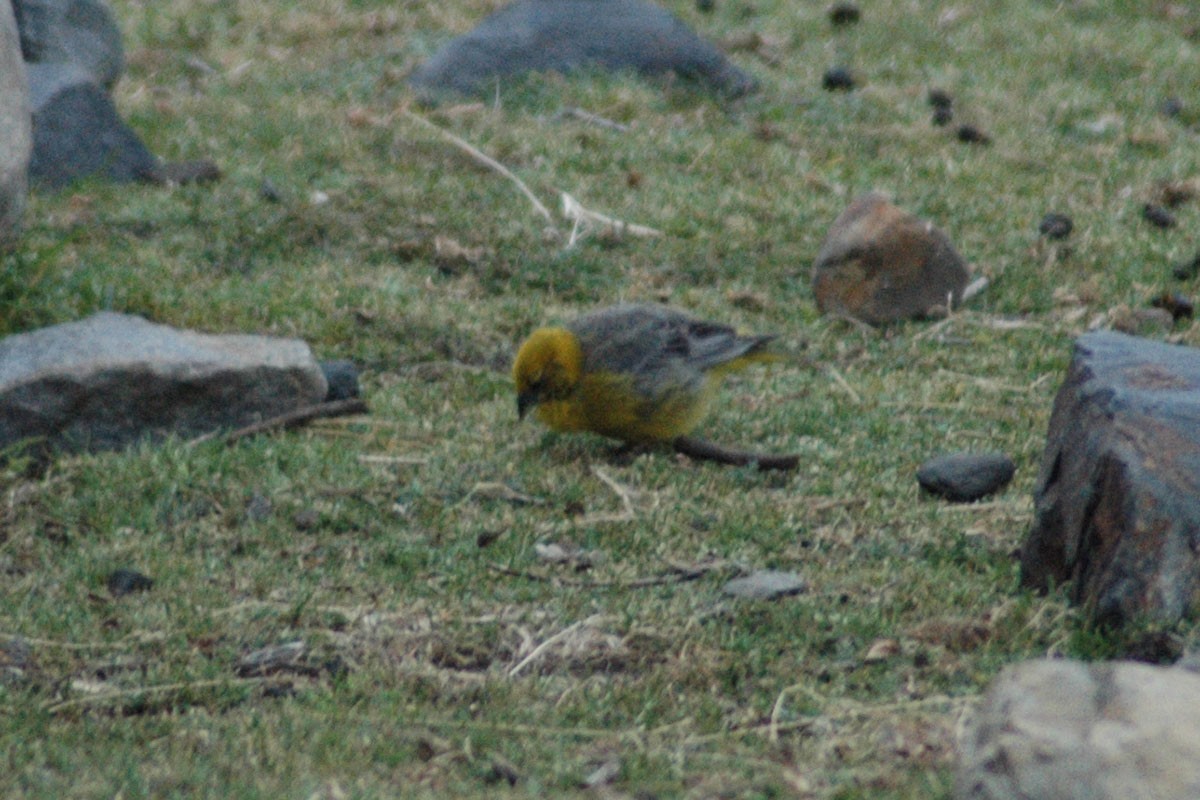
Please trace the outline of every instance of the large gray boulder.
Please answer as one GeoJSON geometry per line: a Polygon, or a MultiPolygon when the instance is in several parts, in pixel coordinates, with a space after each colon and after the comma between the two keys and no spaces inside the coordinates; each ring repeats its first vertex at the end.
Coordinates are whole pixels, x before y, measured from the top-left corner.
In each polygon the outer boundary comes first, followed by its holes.
{"type": "Polygon", "coordinates": [[[68,63],[37,63],[28,65],[30,95],[33,112],[33,148],[29,166],[29,178],[36,183],[56,190],[81,179],[101,178],[120,183],[140,181],[157,182],[161,180],[162,169],[159,161],[121,118],[107,93],[79,66],[68,63]]]}
{"type": "Polygon", "coordinates": [[[0,3],[0,250],[11,237],[19,221],[25,204],[27,184],[27,170],[31,149],[30,110],[25,72],[15,19],[9,3],[0,3]]]}
{"type": "Polygon", "coordinates": [[[251,335],[209,335],[157,325],[139,317],[106,312],[78,321],[0,339],[0,449],[31,438],[39,439],[39,449],[92,450],[119,448],[145,438],[156,439],[172,434],[187,436],[248,424],[324,400],[327,383],[308,346],[301,340],[251,335]]]}
{"type": "Polygon", "coordinates": [[[1091,664],[1065,660],[1044,660],[1022,663],[1005,670],[990,688],[959,743],[959,763],[955,800],[1191,800],[1200,796],[1200,675],[1184,669],[1157,667],[1132,662],[1091,664]]]}
{"type": "Polygon", "coordinates": [[[410,84],[427,96],[446,89],[468,94],[492,89],[496,81],[523,73],[538,71],[568,72],[583,67],[617,70],[626,69],[648,74],[672,72],[696,80],[724,94],[736,97],[755,90],[757,81],[733,65],[712,45],[703,40],[669,12],[644,0],[519,0],[486,18],[477,28],[447,43],[411,75],[410,84]]]}
{"type": "Polygon", "coordinates": [[[78,67],[98,86],[109,89],[116,83],[124,69],[124,55],[120,31],[110,10],[102,0],[12,0],[20,34],[21,46],[26,62],[48,64],[72,64],[78,67]]]}
{"type": "Polygon", "coordinates": [[[1024,586],[1041,590],[1070,582],[1071,599],[1085,608],[1094,621],[1110,627],[1149,617],[1171,623],[1200,610],[1200,350],[1111,332],[1093,332],[1078,338],[1065,380],[1055,400],[1035,495],[1035,520],[1021,551],[1021,580],[1024,586]]]}

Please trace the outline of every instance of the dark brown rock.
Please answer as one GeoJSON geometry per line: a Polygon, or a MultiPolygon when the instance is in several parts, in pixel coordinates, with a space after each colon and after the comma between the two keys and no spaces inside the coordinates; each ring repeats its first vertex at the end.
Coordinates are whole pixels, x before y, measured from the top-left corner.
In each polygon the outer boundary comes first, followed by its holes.
{"type": "Polygon", "coordinates": [[[1058,240],[1067,238],[1073,230],[1073,220],[1065,214],[1054,212],[1049,212],[1043,218],[1039,226],[1039,232],[1049,239],[1058,240]]]}
{"type": "Polygon", "coordinates": [[[1200,598],[1200,351],[1110,332],[1095,332],[1078,338],[1065,382],[1056,397],[1035,495],[1035,520],[1021,552],[1022,585],[1040,589],[1071,581],[1071,601],[1084,606],[1096,622],[1116,626],[1141,615],[1172,622],[1197,609],[1200,598]]]}
{"type": "Polygon", "coordinates": [[[833,223],[814,264],[813,287],[818,308],[823,312],[846,315],[873,324],[945,313],[948,303],[959,306],[969,276],[965,262],[940,230],[895,206],[879,193],[870,193],[856,199],[833,223]]]}

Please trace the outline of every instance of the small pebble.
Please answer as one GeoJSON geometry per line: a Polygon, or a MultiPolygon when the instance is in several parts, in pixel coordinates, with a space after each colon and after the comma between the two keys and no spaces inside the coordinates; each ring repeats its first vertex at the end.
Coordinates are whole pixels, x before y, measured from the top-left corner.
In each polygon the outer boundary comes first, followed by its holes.
{"type": "Polygon", "coordinates": [[[1012,460],[1004,453],[993,452],[989,453],[957,453],[935,457],[922,464],[917,471],[917,479],[922,489],[930,493],[954,502],[972,502],[1000,490],[1010,482],[1015,472],[1015,466],[1012,460]]]}
{"type": "Polygon", "coordinates": [[[1173,273],[1174,277],[1180,280],[1189,280],[1196,277],[1200,272],[1200,252],[1190,260],[1173,266],[1173,273]]]}
{"type": "Polygon", "coordinates": [[[1151,301],[1153,307],[1165,310],[1171,314],[1173,321],[1178,321],[1182,319],[1192,319],[1194,315],[1194,304],[1189,298],[1178,292],[1165,292],[1151,301]]]}
{"type": "Polygon", "coordinates": [[[259,193],[260,197],[267,202],[278,203],[282,201],[282,196],[279,190],[273,182],[268,178],[264,178],[260,184],[259,193]]]}
{"type": "Polygon", "coordinates": [[[991,143],[991,138],[984,132],[975,126],[968,124],[964,124],[957,129],[956,134],[959,141],[970,144],[975,144],[986,145],[991,143]]]}
{"type": "Polygon", "coordinates": [[[807,582],[798,574],[789,572],[770,570],[760,570],[749,575],[729,581],[722,588],[723,593],[735,597],[750,599],[773,599],[798,594],[806,590],[807,582]]]}
{"type": "Polygon", "coordinates": [[[1165,116],[1171,118],[1177,117],[1183,112],[1183,103],[1176,97],[1168,97],[1163,102],[1160,108],[1161,113],[1165,116]]]}
{"type": "Polygon", "coordinates": [[[930,106],[935,109],[950,109],[953,104],[953,98],[947,91],[937,88],[929,89],[927,99],[930,106]]]}
{"type": "Polygon", "coordinates": [[[121,568],[113,571],[106,580],[107,587],[112,596],[119,597],[135,592],[146,591],[152,588],[154,583],[153,579],[135,570],[126,568],[121,568]]]}
{"type": "Polygon", "coordinates": [[[1055,212],[1050,212],[1044,216],[1039,226],[1039,232],[1049,239],[1056,240],[1065,239],[1073,231],[1073,221],[1069,216],[1055,212]]]}
{"type": "Polygon", "coordinates": [[[861,17],[861,12],[859,8],[856,4],[849,2],[840,2],[834,4],[829,11],[829,18],[832,24],[836,26],[854,24],[859,22],[861,17]]]}
{"type": "Polygon", "coordinates": [[[325,401],[330,402],[357,398],[361,394],[358,379],[358,372],[353,362],[346,360],[328,360],[319,362],[319,366],[327,382],[327,390],[325,401]]]}
{"type": "Polygon", "coordinates": [[[832,67],[825,72],[822,79],[822,87],[829,91],[850,91],[856,87],[856,82],[854,77],[849,69],[842,67],[832,67]]]}
{"type": "Polygon", "coordinates": [[[937,127],[944,127],[953,121],[954,116],[952,108],[945,106],[935,107],[932,118],[932,124],[937,127]]]}
{"type": "Polygon", "coordinates": [[[1143,206],[1142,217],[1155,226],[1164,229],[1174,227],[1177,223],[1175,216],[1164,207],[1154,204],[1147,203],[1143,206]]]}
{"type": "Polygon", "coordinates": [[[697,10],[702,13],[711,13],[715,8],[715,0],[696,0],[695,5],[697,10]]]}

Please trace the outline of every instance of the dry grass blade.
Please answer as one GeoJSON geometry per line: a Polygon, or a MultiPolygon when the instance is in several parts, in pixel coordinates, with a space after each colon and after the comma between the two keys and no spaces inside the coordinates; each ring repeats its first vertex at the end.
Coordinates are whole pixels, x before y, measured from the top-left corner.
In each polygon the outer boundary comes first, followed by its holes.
{"type": "Polygon", "coordinates": [[[536,197],[524,182],[501,163],[481,151],[460,137],[442,128],[426,118],[407,109],[401,109],[400,113],[407,118],[436,132],[481,164],[497,172],[511,181],[526,198],[530,201],[534,208],[548,223],[553,224],[553,216],[544,204],[536,197]]]}
{"type": "Polygon", "coordinates": [[[546,654],[551,648],[564,641],[576,633],[586,628],[595,626],[612,618],[607,615],[596,614],[590,616],[571,625],[548,638],[535,648],[511,669],[507,676],[511,678],[517,676],[520,672],[546,654]]]}
{"type": "MultiPolygon", "coordinates": [[[[369,409],[365,401],[358,398],[321,403],[308,406],[237,429],[224,435],[222,440],[226,445],[230,445],[242,439],[273,430],[281,430],[297,427],[315,419],[368,413],[369,409]]],[[[188,445],[196,445],[220,437],[220,432],[210,432],[189,440],[188,445]]]]}
{"type": "Polygon", "coordinates": [[[571,247],[585,236],[592,227],[599,227],[614,236],[620,237],[627,234],[638,237],[660,237],[664,234],[657,229],[633,223],[628,223],[588,209],[568,193],[561,192],[563,216],[574,223],[567,245],[571,247]]]}

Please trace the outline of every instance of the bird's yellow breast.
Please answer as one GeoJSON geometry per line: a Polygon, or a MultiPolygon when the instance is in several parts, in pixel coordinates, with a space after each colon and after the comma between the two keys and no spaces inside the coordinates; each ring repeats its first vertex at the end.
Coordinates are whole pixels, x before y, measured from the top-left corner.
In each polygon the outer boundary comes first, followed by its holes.
{"type": "Polygon", "coordinates": [[[573,394],[568,399],[540,404],[535,413],[539,420],[554,430],[565,432],[589,431],[631,442],[669,441],[688,432],[703,418],[709,399],[718,381],[710,376],[704,382],[701,390],[674,389],[654,398],[643,397],[636,390],[630,378],[616,373],[595,372],[584,374],[573,394]]]}

